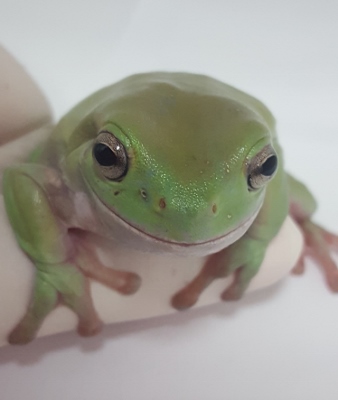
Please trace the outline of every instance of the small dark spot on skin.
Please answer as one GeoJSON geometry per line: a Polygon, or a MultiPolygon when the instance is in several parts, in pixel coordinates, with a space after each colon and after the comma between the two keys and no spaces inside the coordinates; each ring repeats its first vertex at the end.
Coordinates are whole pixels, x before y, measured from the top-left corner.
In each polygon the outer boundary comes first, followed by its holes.
{"type": "Polygon", "coordinates": [[[159,207],[162,209],[166,208],[166,203],[165,198],[161,198],[159,201],[159,207]]]}
{"type": "Polygon", "coordinates": [[[115,191],[114,194],[116,196],[120,194],[120,191],[115,191]]]}
{"type": "Polygon", "coordinates": [[[140,192],[141,196],[143,199],[147,199],[147,192],[143,189],[141,189],[140,192]]]}
{"type": "Polygon", "coordinates": [[[215,204],[214,203],[212,207],[212,211],[215,215],[217,211],[217,205],[215,204]]]}

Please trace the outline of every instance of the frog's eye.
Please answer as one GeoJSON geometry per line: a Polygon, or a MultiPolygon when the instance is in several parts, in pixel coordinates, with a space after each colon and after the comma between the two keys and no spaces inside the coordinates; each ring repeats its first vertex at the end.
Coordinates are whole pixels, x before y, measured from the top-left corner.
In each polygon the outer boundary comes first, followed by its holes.
{"type": "Polygon", "coordinates": [[[102,131],[98,136],[93,146],[93,156],[96,162],[102,173],[107,179],[112,180],[120,180],[124,177],[127,172],[128,168],[128,159],[126,151],[123,145],[112,133],[106,131],[102,131]]]}
{"type": "Polygon", "coordinates": [[[264,186],[267,182],[271,180],[277,170],[278,162],[277,156],[271,145],[266,145],[249,163],[247,169],[247,179],[249,190],[256,190],[264,186]]]}

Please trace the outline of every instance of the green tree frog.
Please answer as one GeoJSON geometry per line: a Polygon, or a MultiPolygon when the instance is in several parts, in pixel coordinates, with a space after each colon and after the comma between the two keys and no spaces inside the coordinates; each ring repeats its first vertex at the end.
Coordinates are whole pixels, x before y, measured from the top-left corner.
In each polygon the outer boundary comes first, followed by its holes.
{"type": "MultiPolygon", "coordinates": [[[[336,267],[329,254],[329,246],[337,243],[337,237],[314,224],[310,219],[315,209],[315,201],[307,189],[284,171],[282,153],[276,137],[274,118],[265,106],[253,97],[210,77],[186,73],[163,73],[159,72],[134,75],[99,91],[83,101],[61,119],[45,142],[29,155],[26,163],[6,168],[3,178],[5,207],[19,245],[36,266],[36,278],[31,300],[25,315],[9,335],[9,342],[19,344],[31,342],[47,314],[61,301],[78,315],[78,333],[85,336],[96,334],[102,326],[90,296],[89,278],[94,279],[125,295],[131,295],[139,288],[140,278],[135,273],[116,270],[102,265],[87,234],[95,234],[130,247],[144,251],[207,257],[204,266],[196,277],[172,297],[172,306],[179,310],[193,306],[203,291],[213,280],[233,274],[232,284],[223,290],[222,300],[239,299],[259,269],[268,245],[278,232],[289,212],[303,231],[308,248],[323,267],[330,287],[338,291],[338,276],[336,267]]],[[[295,270],[301,272],[305,251],[295,270]]]]}

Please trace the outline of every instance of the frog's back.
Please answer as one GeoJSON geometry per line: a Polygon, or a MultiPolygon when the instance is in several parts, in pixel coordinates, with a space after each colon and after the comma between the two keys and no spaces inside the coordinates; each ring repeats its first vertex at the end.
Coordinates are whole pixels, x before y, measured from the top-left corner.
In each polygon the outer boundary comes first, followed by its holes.
{"type": "Polygon", "coordinates": [[[126,78],[93,94],[80,103],[64,116],[56,127],[52,138],[62,149],[62,153],[71,151],[85,141],[93,139],[98,133],[103,124],[110,120],[115,110],[116,114],[123,109],[127,112],[137,105],[143,111],[147,106],[148,115],[156,117],[156,113],[163,113],[164,107],[159,107],[163,105],[168,106],[173,96],[185,96],[200,102],[216,99],[225,103],[243,105],[265,123],[270,130],[274,131],[274,118],[266,107],[259,101],[253,97],[213,78],[203,75],[177,72],[173,73],[163,72],[154,72],[134,75],[126,78]],[[154,103],[158,105],[155,110],[154,103]]]}

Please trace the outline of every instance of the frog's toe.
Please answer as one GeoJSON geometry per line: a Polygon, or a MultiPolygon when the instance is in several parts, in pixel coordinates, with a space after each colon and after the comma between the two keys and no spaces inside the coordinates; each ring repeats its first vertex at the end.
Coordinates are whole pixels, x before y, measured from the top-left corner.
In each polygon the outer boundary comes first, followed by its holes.
{"type": "Polygon", "coordinates": [[[242,298],[252,279],[258,271],[258,268],[251,265],[250,266],[246,266],[240,267],[235,270],[233,276],[233,281],[221,295],[221,299],[224,301],[236,301],[242,298]]]}
{"type": "Polygon", "coordinates": [[[303,253],[297,262],[297,263],[292,270],[292,274],[297,275],[302,275],[305,271],[305,257],[303,253]]]}
{"type": "Polygon", "coordinates": [[[322,228],[320,228],[320,230],[323,236],[330,247],[331,248],[336,251],[338,251],[338,235],[332,233],[322,228]]]}
{"type": "Polygon", "coordinates": [[[332,291],[337,292],[338,292],[338,271],[335,271],[331,273],[330,276],[327,277],[327,280],[328,284],[332,291]]]}
{"type": "Polygon", "coordinates": [[[100,333],[103,327],[103,323],[99,320],[97,320],[97,321],[89,323],[80,322],[77,329],[79,335],[85,337],[95,336],[96,334],[100,333]]]}
{"type": "Polygon", "coordinates": [[[28,343],[34,340],[35,338],[35,334],[32,334],[28,333],[19,326],[18,326],[9,334],[7,339],[9,344],[14,345],[23,345],[28,343]]]}
{"type": "Polygon", "coordinates": [[[123,281],[119,287],[118,290],[121,294],[128,295],[135,294],[133,293],[137,292],[141,285],[141,280],[140,276],[134,273],[126,273],[125,277],[124,277],[123,281]]]}
{"type": "Polygon", "coordinates": [[[183,290],[179,292],[171,298],[171,306],[177,310],[184,310],[190,308],[195,305],[198,300],[198,295],[197,293],[190,290],[183,289],[183,290]]]}
{"type": "Polygon", "coordinates": [[[231,286],[225,290],[221,295],[221,299],[224,301],[235,301],[239,300],[243,296],[243,292],[236,286],[231,286]]]}
{"type": "Polygon", "coordinates": [[[333,292],[338,292],[338,272],[337,265],[330,253],[330,248],[337,249],[338,236],[331,233],[325,230],[316,224],[309,220],[299,224],[304,236],[306,247],[303,253],[303,258],[306,256],[313,258],[322,269],[325,275],[326,280],[329,287],[333,292]]]}

